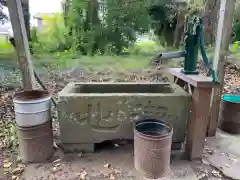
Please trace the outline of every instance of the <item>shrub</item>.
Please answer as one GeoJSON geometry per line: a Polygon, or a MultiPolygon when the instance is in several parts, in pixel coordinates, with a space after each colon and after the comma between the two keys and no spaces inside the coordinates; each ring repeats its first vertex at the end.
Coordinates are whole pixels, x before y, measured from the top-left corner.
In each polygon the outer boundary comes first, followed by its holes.
{"type": "Polygon", "coordinates": [[[61,14],[57,13],[52,16],[53,17],[47,17],[49,16],[42,17],[43,19],[43,29],[40,30],[32,29],[32,35],[31,33],[32,39],[32,45],[33,51],[37,53],[50,52],[50,53],[57,52],[61,52],[65,50],[69,50],[71,47],[71,37],[67,35],[67,30],[65,26],[64,27],[64,22],[62,17],[61,14]]]}

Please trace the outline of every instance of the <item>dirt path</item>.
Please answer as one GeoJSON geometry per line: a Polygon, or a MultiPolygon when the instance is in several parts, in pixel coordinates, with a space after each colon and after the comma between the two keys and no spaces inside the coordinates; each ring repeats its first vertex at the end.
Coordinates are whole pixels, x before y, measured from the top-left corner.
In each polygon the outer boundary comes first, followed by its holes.
{"type": "MultiPolygon", "coordinates": [[[[31,180],[44,179],[52,179],[63,180],[67,179],[71,180],[80,179],[81,176],[84,176],[86,180],[109,180],[143,180],[143,177],[134,169],[134,165],[133,148],[132,144],[127,144],[116,147],[105,146],[104,149],[100,150],[93,154],[67,154],[63,155],[62,153],[58,152],[57,160],[53,161],[50,163],[42,165],[31,165],[27,167],[22,177],[32,177],[27,179],[31,180]]],[[[164,180],[175,180],[179,179],[192,180],[198,180],[194,172],[188,162],[183,160],[179,161],[177,155],[173,154],[172,156],[171,171],[166,178],[161,179],[164,180]]]]}

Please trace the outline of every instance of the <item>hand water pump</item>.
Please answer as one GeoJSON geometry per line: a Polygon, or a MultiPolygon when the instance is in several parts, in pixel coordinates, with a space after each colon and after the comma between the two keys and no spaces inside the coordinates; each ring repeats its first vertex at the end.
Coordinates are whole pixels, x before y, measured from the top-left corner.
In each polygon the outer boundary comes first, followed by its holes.
{"type": "Polygon", "coordinates": [[[159,54],[157,60],[167,59],[184,57],[184,66],[181,72],[188,75],[195,75],[199,74],[197,70],[197,65],[199,48],[204,62],[208,70],[207,76],[212,76],[212,78],[213,82],[217,82],[217,79],[215,71],[212,68],[208,60],[204,46],[203,23],[203,19],[197,16],[192,16],[194,17],[187,16],[185,20],[185,31],[184,29],[185,37],[184,39],[185,43],[185,47],[184,51],[176,52],[168,52],[159,54]]]}

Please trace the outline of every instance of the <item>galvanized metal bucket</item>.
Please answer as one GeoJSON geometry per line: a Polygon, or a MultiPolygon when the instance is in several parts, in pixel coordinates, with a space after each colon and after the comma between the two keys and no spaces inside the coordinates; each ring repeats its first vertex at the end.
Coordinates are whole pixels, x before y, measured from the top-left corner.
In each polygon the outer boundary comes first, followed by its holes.
{"type": "Polygon", "coordinates": [[[150,119],[146,119],[148,120],[143,120],[136,122],[134,132],[134,160],[135,168],[142,173],[144,177],[153,179],[157,179],[162,177],[168,173],[170,169],[170,157],[171,151],[172,137],[173,131],[171,126],[162,121],[150,119]]]}
{"type": "Polygon", "coordinates": [[[20,155],[23,161],[24,162],[26,163],[31,162],[29,163],[43,162],[51,158],[53,154],[54,151],[53,146],[53,140],[52,123],[53,122],[49,121],[45,123],[34,127],[21,127],[17,126],[17,131],[19,142],[20,155]]]}
{"type": "Polygon", "coordinates": [[[21,127],[30,127],[40,125],[47,122],[51,120],[51,99],[50,95],[47,91],[37,90],[33,90],[29,91],[23,91],[15,94],[13,99],[15,112],[16,120],[17,125],[21,127]]]}
{"type": "Polygon", "coordinates": [[[233,134],[240,134],[240,96],[233,95],[229,94],[224,94],[226,95],[223,95],[221,103],[219,119],[219,128],[224,131],[233,134]]]}

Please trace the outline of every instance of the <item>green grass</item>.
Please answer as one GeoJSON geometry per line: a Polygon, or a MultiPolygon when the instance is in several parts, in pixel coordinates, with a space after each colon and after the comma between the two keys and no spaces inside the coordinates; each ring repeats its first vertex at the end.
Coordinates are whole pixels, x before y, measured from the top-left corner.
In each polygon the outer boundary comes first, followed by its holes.
{"type": "Polygon", "coordinates": [[[162,46],[156,43],[155,41],[149,40],[150,41],[141,42],[137,42],[133,45],[129,47],[129,48],[124,51],[134,55],[151,56],[155,56],[157,53],[167,51],[165,50],[167,49],[162,46]]]}
{"type": "Polygon", "coordinates": [[[50,64],[58,68],[71,68],[73,67],[80,68],[84,69],[88,71],[93,69],[98,71],[103,70],[107,68],[110,68],[118,72],[121,72],[127,70],[140,69],[147,68],[149,64],[149,57],[143,56],[129,55],[131,56],[95,56],[91,57],[87,56],[81,56],[77,58],[72,59],[70,58],[58,58],[60,59],[45,56],[44,59],[42,56],[41,58],[34,61],[36,65],[46,64],[50,64]]]}
{"type": "Polygon", "coordinates": [[[52,54],[45,54],[39,55],[35,59],[35,63],[38,64],[46,63],[59,68],[69,68],[76,67],[84,69],[89,70],[93,69],[98,71],[108,68],[115,70],[113,71],[121,72],[126,70],[143,69],[149,67],[149,62],[157,53],[165,51],[163,47],[158,45],[153,41],[146,42],[140,42],[124,50],[123,55],[117,56],[102,55],[88,56],[83,56],[77,53],[71,52],[59,52],[52,54]]]}
{"type": "MultiPolygon", "coordinates": [[[[32,56],[33,61],[36,67],[40,67],[44,64],[50,67],[60,68],[74,68],[72,67],[81,68],[90,71],[94,70],[99,71],[106,69],[111,69],[117,72],[122,72],[128,70],[136,70],[148,68],[150,60],[158,53],[167,51],[165,48],[157,44],[153,41],[149,41],[147,42],[139,42],[124,51],[125,55],[115,56],[104,55],[86,56],[82,56],[81,54],[74,52],[58,52],[51,54],[36,54],[32,56]]],[[[5,42],[0,42],[0,60],[16,60],[16,54],[14,50],[10,44],[5,42]]],[[[169,63],[170,67],[176,67],[178,60],[173,60],[175,61],[169,63]]]]}
{"type": "Polygon", "coordinates": [[[0,35],[0,60],[8,60],[14,58],[14,50],[11,44],[7,42],[6,36],[2,35],[0,35]]]}

